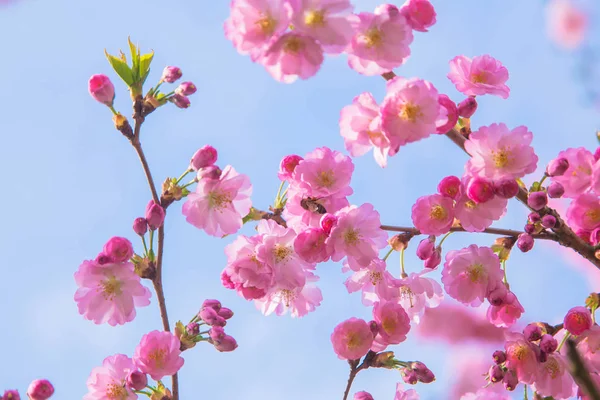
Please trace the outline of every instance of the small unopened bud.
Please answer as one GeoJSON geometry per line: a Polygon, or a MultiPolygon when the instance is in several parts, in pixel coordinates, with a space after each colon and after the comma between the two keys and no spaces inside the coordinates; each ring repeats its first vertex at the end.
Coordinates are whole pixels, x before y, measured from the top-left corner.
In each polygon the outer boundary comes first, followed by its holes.
{"type": "Polygon", "coordinates": [[[526,233],[523,233],[519,235],[517,242],[517,247],[523,252],[527,252],[531,250],[533,248],[534,244],[534,239],[530,234],[526,233]]]}
{"type": "Polygon", "coordinates": [[[122,237],[118,237],[114,236],[103,246],[103,253],[111,258],[115,262],[124,262],[128,260],[133,256],[134,252],[132,244],[128,239],[122,237]]]}
{"type": "Polygon", "coordinates": [[[551,160],[546,169],[547,176],[553,177],[558,176],[562,176],[566,171],[569,167],[569,163],[566,158],[560,157],[562,158],[558,158],[551,160]]]}
{"type": "Polygon", "coordinates": [[[447,176],[440,181],[437,188],[438,192],[444,196],[449,197],[453,199],[456,199],[460,193],[461,180],[455,176],[447,176]]]}
{"type": "Polygon", "coordinates": [[[230,352],[234,350],[238,347],[236,340],[232,337],[228,335],[225,335],[218,343],[214,343],[215,348],[219,351],[222,352],[230,352]]]}
{"type": "Polygon", "coordinates": [[[402,377],[404,382],[408,384],[415,385],[418,381],[417,374],[412,370],[405,368],[402,373],[402,377]]]}
{"type": "Polygon", "coordinates": [[[432,256],[435,248],[435,236],[430,236],[420,241],[417,247],[416,253],[418,258],[422,260],[426,260],[432,256]]]}
{"type": "Polygon", "coordinates": [[[498,365],[494,365],[490,368],[489,372],[489,376],[490,380],[492,383],[496,383],[500,381],[504,378],[504,370],[498,365]]]}
{"type": "Polygon", "coordinates": [[[477,109],[478,104],[475,97],[469,96],[458,104],[457,111],[458,109],[458,115],[464,118],[471,118],[477,109]]]}
{"type": "Polygon", "coordinates": [[[162,226],[164,222],[165,216],[165,212],[164,208],[153,200],[150,200],[146,208],[145,217],[149,227],[151,230],[155,230],[162,226]]]}
{"type": "Polygon", "coordinates": [[[3,400],[21,400],[21,398],[17,390],[6,390],[3,395],[0,399],[3,400]]]}
{"type": "Polygon", "coordinates": [[[212,299],[208,299],[204,301],[201,308],[212,308],[216,311],[218,312],[221,308],[222,306],[220,301],[218,300],[212,299]]]}
{"type": "Polygon", "coordinates": [[[332,229],[337,223],[338,218],[334,215],[329,213],[326,213],[321,217],[320,224],[321,227],[326,234],[329,235],[332,229]]]}
{"type": "Polygon", "coordinates": [[[549,214],[542,217],[541,222],[542,226],[548,229],[551,229],[555,227],[557,221],[555,217],[552,215],[549,214]]]}
{"type": "Polygon", "coordinates": [[[363,391],[355,393],[353,400],[374,400],[373,396],[369,393],[365,391],[363,391]]]}
{"type": "Polygon", "coordinates": [[[371,366],[375,368],[383,368],[390,369],[394,368],[394,358],[395,356],[393,351],[384,351],[386,352],[381,352],[376,355],[372,362],[371,366]]]}
{"type": "Polygon", "coordinates": [[[392,248],[396,251],[398,251],[405,250],[408,246],[408,244],[410,240],[414,235],[409,233],[403,233],[392,236],[388,241],[388,242],[392,248]]]}
{"type": "Polygon", "coordinates": [[[291,178],[294,171],[296,167],[303,159],[303,158],[297,155],[288,155],[281,160],[279,169],[278,176],[282,181],[288,180],[291,178]]]}
{"type": "Polygon", "coordinates": [[[528,217],[529,221],[534,224],[540,221],[541,219],[540,215],[536,212],[531,212],[528,217]]]}
{"type": "Polygon", "coordinates": [[[190,169],[197,171],[200,169],[214,165],[217,160],[217,151],[214,147],[209,145],[205,145],[197,151],[193,156],[190,163],[190,169]]]}
{"type": "Polygon", "coordinates": [[[217,180],[221,177],[222,171],[219,167],[215,165],[212,165],[198,170],[197,174],[197,178],[199,181],[202,180],[217,180]]]}
{"type": "Polygon", "coordinates": [[[199,335],[200,330],[198,329],[200,328],[198,323],[194,322],[190,323],[186,326],[186,331],[188,335],[195,336],[199,335]]]}
{"type": "Polygon", "coordinates": [[[225,336],[226,335],[224,330],[223,327],[219,326],[214,326],[209,330],[208,334],[211,339],[216,342],[220,342],[225,336]]]}
{"type": "Polygon", "coordinates": [[[107,264],[114,262],[114,261],[110,255],[104,253],[104,252],[100,252],[102,253],[99,253],[95,260],[96,263],[100,265],[104,265],[107,264]]]}
{"type": "Polygon", "coordinates": [[[143,390],[147,386],[148,382],[147,375],[139,370],[135,370],[128,375],[126,384],[130,389],[135,390],[143,390]]]}
{"type": "Polygon", "coordinates": [[[536,340],[542,339],[541,338],[543,334],[542,330],[540,326],[534,323],[529,323],[524,329],[523,333],[526,339],[531,342],[538,341],[536,340]]]}
{"type": "Polygon", "coordinates": [[[590,329],[593,324],[592,317],[590,311],[585,307],[578,306],[569,310],[566,315],[564,319],[564,328],[572,334],[575,335],[579,335],[590,329]]]}
{"type": "Polygon", "coordinates": [[[148,229],[148,224],[145,218],[141,217],[134,219],[133,228],[134,232],[140,236],[144,236],[146,233],[148,229]]]}
{"type": "Polygon", "coordinates": [[[173,83],[182,77],[182,72],[180,68],[173,66],[167,66],[163,71],[162,78],[161,76],[161,81],[167,82],[168,83],[173,83]]]}
{"type": "Polygon", "coordinates": [[[494,186],[492,181],[479,177],[473,177],[469,182],[467,186],[467,195],[470,199],[476,203],[484,203],[490,200],[494,197],[494,186]]]}
{"type": "Polygon", "coordinates": [[[215,309],[210,307],[206,307],[199,312],[198,317],[202,319],[207,325],[212,326],[212,325],[223,326],[225,325],[225,319],[217,314],[219,313],[215,309]]]}
{"type": "Polygon", "coordinates": [[[439,247],[436,247],[431,256],[426,260],[425,259],[424,267],[430,269],[434,269],[441,264],[441,247],[437,246],[439,247]]]}
{"type": "Polygon", "coordinates": [[[233,317],[234,314],[232,310],[228,308],[224,307],[220,307],[222,308],[218,311],[218,315],[227,320],[233,317]]]}
{"type": "Polygon", "coordinates": [[[547,188],[547,193],[550,198],[559,198],[563,196],[565,191],[563,185],[556,181],[549,184],[547,188]]]}
{"type": "Polygon", "coordinates": [[[102,74],[98,74],[91,77],[88,83],[88,89],[91,96],[97,101],[109,107],[112,107],[115,95],[115,89],[113,84],[108,76],[102,74]]]}
{"type": "Polygon", "coordinates": [[[530,193],[527,199],[527,203],[529,207],[530,207],[534,210],[538,211],[542,209],[546,206],[548,202],[548,198],[546,194],[546,192],[540,191],[536,191],[538,192],[534,192],[530,193]]]}
{"type": "Polygon", "coordinates": [[[197,90],[196,86],[191,82],[183,82],[175,89],[175,93],[185,96],[188,96],[194,94],[197,90]]]}
{"type": "Polygon", "coordinates": [[[190,107],[191,103],[188,97],[177,93],[176,93],[169,97],[169,100],[179,108],[182,109],[186,109],[190,107]]]}
{"type": "Polygon", "coordinates": [[[533,223],[529,223],[525,225],[524,229],[526,233],[530,234],[534,234],[536,231],[536,225],[532,224],[533,223]]]}
{"type": "Polygon", "coordinates": [[[557,340],[551,335],[549,334],[544,334],[541,338],[540,343],[539,345],[541,350],[545,353],[550,354],[557,350],[558,344],[557,340]]]}
{"type": "Polygon", "coordinates": [[[496,364],[501,364],[505,362],[506,360],[506,354],[504,351],[498,350],[494,352],[492,356],[493,360],[496,364]]]}
{"type": "Polygon", "coordinates": [[[505,179],[494,183],[494,193],[500,197],[508,199],[515,197],[519,192],[519,186],[516,180],[512,179],[505,179]]]}
{"type": "Polygon", "coordinates": [[[430,383],[435,380],[435,376],[431,370],[423,363],[419,361],[411,363],[411,367],[416,374],[419,381],[423,383],[430,383]]]}
{"type": "Polygon", "coordinates": [[[504,387],[509,391],[513,391],[519,383],[516,374],[513,370],[507,370],[505,373],[503,380],[504,387]]]}
{"type": "Polygon", "coordinates": [[[491,305],[497,306],[501,306],[507,301],[508,291],[505,285],[501,283],[494,288],[488,295],[487,298],[491,305]]]}
{"type": "Polygon", "coordinates": [[[28,386],[27,394],[31,400],[45,400],[51,397],[54,393],[54,388],[52,384],[47,380],[43,379],[44,380],[35,380],[28,386]]]}

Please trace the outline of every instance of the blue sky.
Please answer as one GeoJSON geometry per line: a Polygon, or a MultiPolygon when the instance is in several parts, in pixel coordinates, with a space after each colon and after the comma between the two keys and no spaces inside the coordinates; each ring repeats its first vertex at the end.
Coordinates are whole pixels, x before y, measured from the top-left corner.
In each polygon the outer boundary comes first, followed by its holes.
{"type": "MultiPolygon", "coordinates": [[[[249,58],[238,55],[223,35],[222,24],[228,13],[228,1],[209,2],[144,0],[91,2],[23,0],[0,10],[0,47],[4,61],[0,65],[4,94],[0,99],[1,118],[0,179],[4,184],[0,207],[4,212],[0,240],[3,280],[0,301],[2,314],[0,388],[25,388],[33,378],[46,377],[56,384],[56,399],[81,399],[89,372],[107,356],[117,353],[131,354],[143,334],[160,326],[156,302],[140,310],[134,322],[121,327],[98,326],[81,318],[72,299],[76,287],[72,276],[82,260],[93,258],[112,235],[132,238],[131,221],[142,214],[150,194],[132,148],[112,127],[109,111],[92,100],[87,93],[87,80],[92,73],[111,73],[102,50],[114,53],[126,46],[127,36],[156,53],[149,82],[157,80],[164,65],[178,65],[199,89],[187,111],[168,106],[147,118],[142,139],[157,181],[181,174],[194,150],[209,142],[219,150],[219,165],[230,164],[253,179],[255,206],[266,208],[277,190],[276,170],[281,157],[290,153],[304,154],[321,145],[344,151],[337,124],[340,109],[361,92],[370,91],[381,101],[385,87],[382,78],[360,76],[347,67],[345,57],[328,58],[316,78],[289,85],[279,84],[249,58]]],[[[254,306],[220,285],[219,276],[225,262],[223,247],[233,239],[212,239],[186,223],[177,204],[170,208],[166,226],[165,287],[171,320],[189,320],[205,298],[218,298],[237,313],[226,328],[241,344],[235,352],[221,355],[208,345],[187,351],[180,379],[183,399],[340,399],[347,377],[347,365],[332,352],[329,335],[337,323],[352,316],[369,318],[371,311],[361,305],[359,296],[346,294],[339,263],[319,265],[324,300],[319,310],[302,319],[260,315],[254,306]]],[[[431,80],[439,90],[458,101],[462,98],[447,79],[448,61],[458,54],[472,56],[488,53],[502,61],[510,71],[511,98],[483,97],[473,122],[474,127],[502,121],[511,127],[526,125],[532,132],[541,167],[564,147],[595,147],[599,113],[586,104],[583,90],[574,77],[574,56],[556,50],[546,38],[541,1],[471,0],[437,1],[438,22],[428,34],[417,33],[409,61],[396,73],[431,80]]],[[[447,174],[461,175],[466,157],[444,137],[436,137],[405,147],[382,171],[369,155],[355,160],[352,203],[373,202],[386,224],[410,224],[410,207],[418,196],[434,192],[437,182],[447,174]]],[[[508,265],[511,285],[527,311],[523,319],[558,321],[571,306],[580,304],[590,291],[599,289],[552,245],[537,244],[531,254],[514,254],[508,265]]],[[[425,399],[443,399],[458,352],[448,359],[447,345],[410,340],[395,348],[399,358],[423,360],[439,377],[434,384],[417,386],[425,399]]],[[[358,376],[354,389],[370,391],[378,400],[391,399],[399,376],[395,371],[369,370],[358,376]]],[[[511,202],[508,216],[499,226],[521,229],[526,215],[521,205],[511,202]]],[[[460,248],[471,242],[491,244],[492,236],[455,235],[447,241],[447,249],[460,248]]],[[[116,107],[128,114],[130,107],[123,83],[113,75],[117,90],[116,107]]],[[[379,3],[371,0],[355,0],[357,10],[371,10],[379,3]]],[[[408,270],[418,271],[421,264],[409,256],[408,270]]]]}

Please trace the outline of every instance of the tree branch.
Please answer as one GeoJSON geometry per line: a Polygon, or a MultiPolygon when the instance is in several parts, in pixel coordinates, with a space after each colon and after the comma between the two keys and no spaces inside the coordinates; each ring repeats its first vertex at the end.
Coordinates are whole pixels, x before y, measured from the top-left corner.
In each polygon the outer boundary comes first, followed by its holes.
{"type": "Polygon", "coordinates": [[[356,376],[361,370],[369,368],[375,357],[376,353],[370,350],[365,356],[361,364],[359,360],[348,360],[350,367],[350,372],[346,387],[344,394],[343,400],[347,400],[354,380],[356,376]]]}
{"type": "Polygon", "coordinates": [[[577,384],[588,397],[590,400],[600,400],[600,392],[590,375],[581,357],[576,348],[576,344],[574,340],[568,339],[566,343],[567,345],[567,358],[571,361],[570,372],[577,384]]]}
{"type": "MultiPolygon", "coordinates": [[[[543,210],[536,211],[542,215],[551,215],[555,217],[557,222],[556,226],[552,230],[557,236],[557,242],[565,247],[571,248],[598,268],[600,269],[600,259],[596,258],[596,251],[595,247],[587,243],[581,238],[566,224],[557,211],[549,207],[545,207],[543,210]]],[[[455,129],[444,134],[466,153],[464,144],[466,140],[465,136],[455,129]]],[[[527,203],[528,191],[524,188],[520,187],[519,192],[516,197],[522,203],[530,209],[527,203]]],[[[382,75],[385,80],[391,80],[396,76],[393,72],[389,72],[382,75]]]]}
{"type": "MultiPolygon", "coordinates": [[[[514,230],[495,228],[488,228],[481,232],[470,232],[473,233],[485,233],[512,237],[516,238],[524,232],[514,230]]],[[[404,227],[398,226],[382,225],[381,228],[383,230],[397,232],[403,232],[410,233],[416,235],[421,235],[422,233],[417,229],[413,227],[404,227]]],[[[558,241],[558,237],[554,234],[547,233],[541,232],[543,233],[533,234],[531,236],[537,239],[542,239],[547,240],[558,241]]],[[[468,232],[462,227],[458,226],[458,227],[455,226],[450,228],[450,232],[468,232]]]]}

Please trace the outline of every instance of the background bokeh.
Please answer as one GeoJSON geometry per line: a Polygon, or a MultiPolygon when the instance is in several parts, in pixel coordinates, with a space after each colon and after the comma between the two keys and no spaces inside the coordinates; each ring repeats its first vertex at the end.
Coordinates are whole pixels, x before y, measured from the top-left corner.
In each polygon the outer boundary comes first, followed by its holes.
{"type": "MultiPolygon", "coordinates": [[[[338,128],[339,110],[363,91],[372,91],[380,101],[385,91],[382,78],[360,76],[348,67],[344,56],[328,58],[316,77],[290,85],[276,83],[262,67],[239,55],[223,35],[222,25],[229,12],[228,1],[121,1],[23,0],[0,8],[0,71],[3,93],[0,99],[1,262],[0,311],[0,389],[19,388],[23,394],[31,379],[45,377],[55,383],[57,400],[82,398],[89,371],[115,352],[130,355],[144,333],[161,327],[156,303],[141,309],[133,322],[121,327],[97,326],[77,314],[73,274],[82,260],[93,258],[112,235],[129,237],[140,249],[131,229],[132,220],[142,214],[150,195],[134,151],[112,125],[110,110],[94,102],[87,93],[87,79],[94,73],[110,73],[117,89],[116,107],[128,116],[130,104],[124,85],[111,71],[102,51],[114,53],[126,48],[128,34],[146,50],[156,51],[149,83],[157,81],[165,64],[181,66],[185,80],[192,80],[199,89],[187,111],[165,106],[148,118],[141,137],[157,181],[182,173],[195,149],[209,142],[219,150],[219,165],[230,164],[253,179],[255,206],[265,209],[272,201],[278,186],[276,171],[281,157],[290,153],[304,154],[323,144],[344,152],[338,128]]],[[[253,305],[221,286],[219,276],[226,259],[222,248],[234,238],[213,239],[185,222],[179,202],[171,206],[166,224],[165,287],[171,320],[189,320],[205,298],[217,298],[237,313],[226,328],[241,344],[234,353],[220,354],[209,345],[200,345],[184,354],[186,363],[180,374],[182,399],[340,399],[349,369],[332,351],[329,337],[335,324],[352,316],[370,318],[370,310],[360,304],[360,295],[347,295],[340,264],[330,263],[318,267],[324,299],[317,311],[301,319],[261,315],[253,305]]],[[[425,77],[458,102],[462,98],[446,77],[449,60],[459,54],[473,56],[488,53],[502,61],[510,71],[511,98],[481,97],[473,127],[503,121],[511,127],[525,125],[532,131],[541,167],[566,146],[595,148],[599,114],[588,103],[574,73],[577,60],[570,54],[556,50],[546,36],[542,1],[470,0],[434,1],[439,20],[429,34],[417,33],[408,63],[396,71],[399,75],[425,77]]],[[[403,148],[386,169],[378,168],[370,154],[355,160],[353,203],[373,202],[386,224],[410,225],[410,207],[418,196],[434,192],[438,181],[448,174],[461,175],[466,156],[445,137],[437,136],[403,148]]],[[[538,243],[527,256],[515,251],[508,265],[509,282],[526,310],[523,320],[558,322],[570,306],[579,305],[590,291],[600,289],[593,267],[551,244],[538,243]]],[[[417,386],[424,399],[446,399],[459,365],[491,350],[480,346],[473,350],[420,340],[413,336],[395,349],[400,359],[424,361],[439,377],[434,384],[417,386]]],[[[398,372],[369,369],[359,375],[353,388],[370,391],[376,399],[393,399],[398,372]]],[[[525,223],[525,209],[513,200],[500,226],[520,229],[525,223]]],[[[456,234],[447,239],[445,249],[459,248],[471,242],[491,244],[493,236],[456,234]]],[[[354,0],[357,10],[370,11],[379,3],[374,0],[354,0]]],[[[418,271],[422,264],[410,255],[407,269],[418,271]]],[[[391,256],[389,266],[397,274],[397,255],[391,256]]],[[[241,233],[253,233],[249,225],[241,233]]]]}

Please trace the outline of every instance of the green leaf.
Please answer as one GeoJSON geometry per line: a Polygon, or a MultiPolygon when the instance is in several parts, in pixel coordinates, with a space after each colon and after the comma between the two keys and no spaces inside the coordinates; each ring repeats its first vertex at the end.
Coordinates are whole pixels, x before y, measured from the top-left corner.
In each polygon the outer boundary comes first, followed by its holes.
{"type": "Polygon", "coordinates": [[[150,70],[150,65],[152,61],[154,55],[154,51],[150,52],[152,53],[148,53],[141,56],[139,60],[139,75],[141,83],[143,84],[149,74],[150,70]]]}
{"type": "Polygon", "coordinates": [[[132,69],[131,67],[133,77],[134,79],[134,83],[138,82],[140,77],[139,70],[139,61],[140,63],[139,49],[133,43],[130,38],[128,38],[128,42],[130,50],[132,61],[132,69]]]}
{"type": "Polygon", "coordinates": [[[130,88],[134,83],[134,78],[131,70],[129,66],[122,60],[116,57],[109,54],[105,51],[106,57],[111,65],[115,71],[121,78],[130,88]]]}

